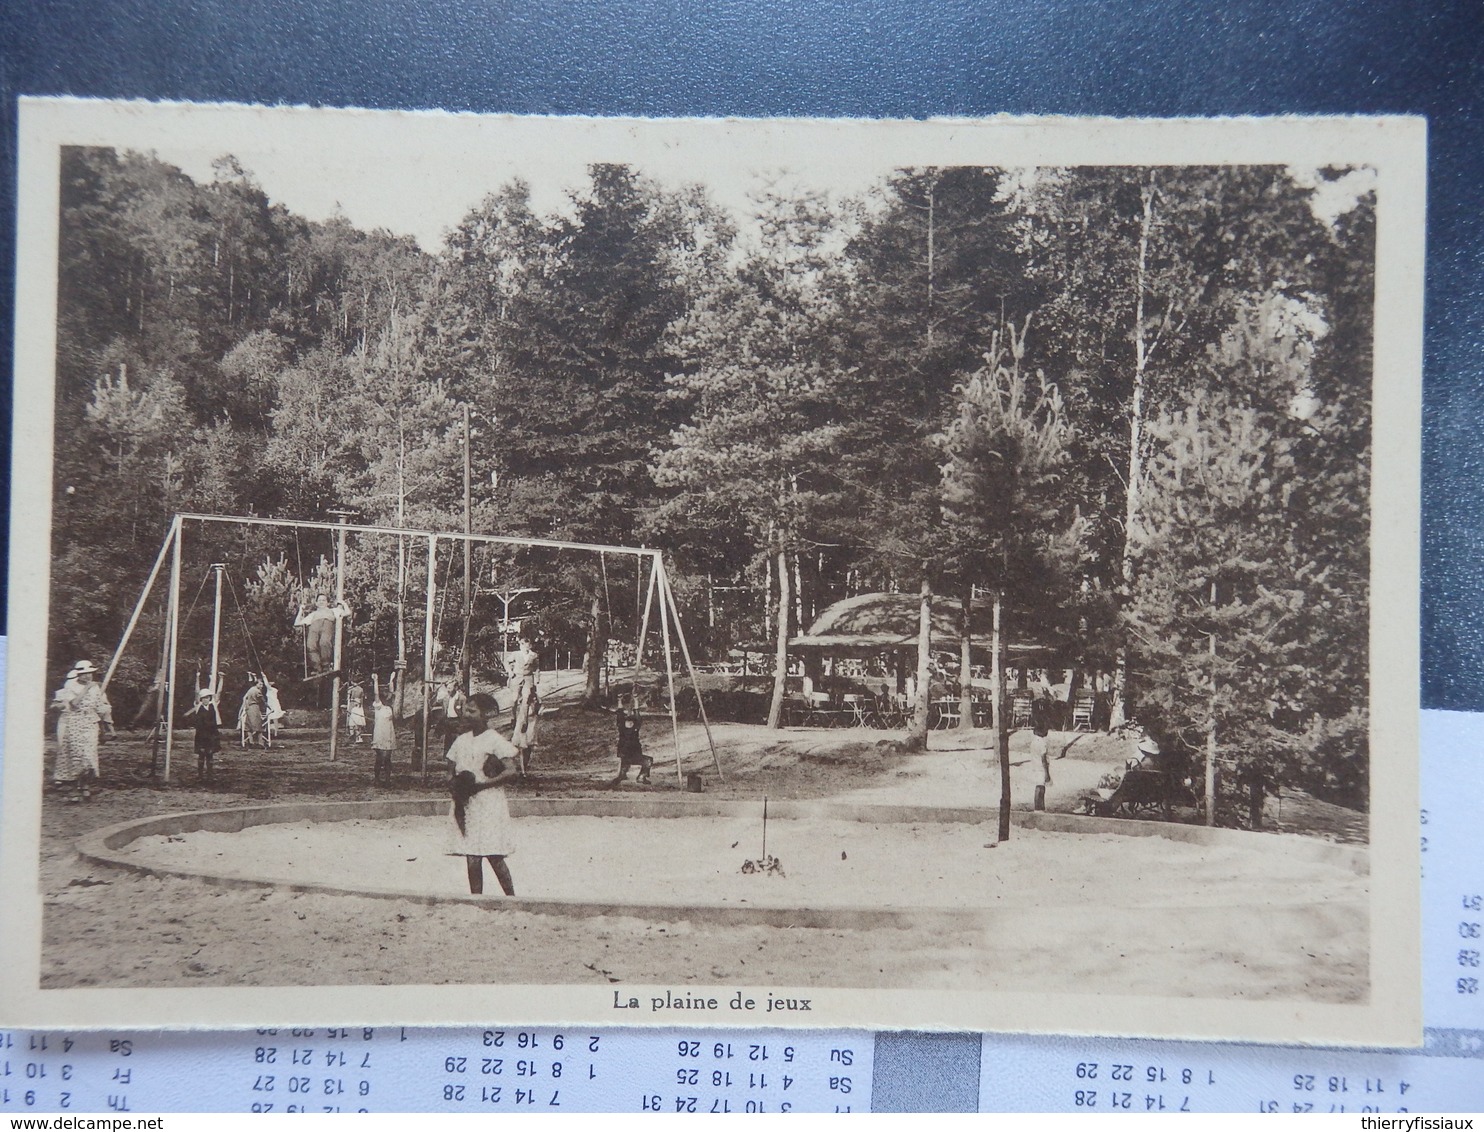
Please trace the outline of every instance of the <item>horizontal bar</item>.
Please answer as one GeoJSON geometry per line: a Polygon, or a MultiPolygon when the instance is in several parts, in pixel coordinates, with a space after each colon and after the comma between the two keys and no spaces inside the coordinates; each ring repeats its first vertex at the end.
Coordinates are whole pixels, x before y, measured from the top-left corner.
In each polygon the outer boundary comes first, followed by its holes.
{"type": "Polygon", "coordinates": [[[447,532],[323,521],[274,519],[254,516],[232,516],[198,513],[178,513],[175,520],[307,529],[389,535],[455,541],[466,540],[474,542],[636,555],[659,558],[663,552],[654,548],[638,548],[527,537],[489,535],[477,533],[447,532]]]}

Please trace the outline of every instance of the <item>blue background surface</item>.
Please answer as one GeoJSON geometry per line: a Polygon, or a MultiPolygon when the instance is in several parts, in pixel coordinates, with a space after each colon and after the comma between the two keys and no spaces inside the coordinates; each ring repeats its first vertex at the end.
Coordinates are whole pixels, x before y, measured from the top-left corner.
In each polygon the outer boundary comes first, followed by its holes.
{"type": "MultiPolygon", "coordinates": [[[[408,0],[159,0],[5,0],[0,12],[0,192],[0,262],[14,262],[16,95],[36,94],[571,114],[925,116],[1004,113],[1145,116],[1310,113],[1413,113],[1430,119],[1429,222],[1423,512],[1423,702],[1426,707],[1484,710],[1484,438],[1476,424],[1484,408],[1484,5],[1474,2],[1229,2],[1220,6],[1146,0],[969,3],[814,0],[805,3],[511,2],[415,3],[408,0]]],[[[0,364],[9,378],[14,276],[0,274],[0,364]]],[[[0,436],[9,436],[9,404],[2,403],[0,436]]]]}

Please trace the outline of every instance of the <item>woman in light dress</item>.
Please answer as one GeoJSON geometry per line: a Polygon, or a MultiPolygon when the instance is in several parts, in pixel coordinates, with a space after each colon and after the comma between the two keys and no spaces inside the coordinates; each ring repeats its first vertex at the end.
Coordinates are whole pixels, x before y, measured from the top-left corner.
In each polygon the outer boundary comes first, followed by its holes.
{"type": "Polygon", "coordinates": [[[98,669],[89,661],[84,660],[75,665],[63,687],[54,696],[53,705],[60,713],[58,729],[58,752],[53,779],[60,785],[74,787],[67,800],[75,802],[89,799],[99,774],[100,723],[111,737],[114,731],[111,707],[101,686],[94,680],[98,669]]]}
{"type": "Polygon", "coordinates": [[[524,778],[534,760],[537,741],[538,721],[541,710],[540,702],[534,683],[521,685],[525,689],[521,698],[514,706],[515,718],[511,740],[516,752],[516,761],[519,774],[524,778]]]}
{"type": "Polygon", "coordinates": [[[514,746],[489,724],[500,712],[494,697],[478,692],[464,701],[463,718],[468,728],[455,739],[446,756],[452,764],[453,828],[449,854],[465,857],[470,893],[483,893],[483,860],[488,858],[494,875],[506,896],[515,896],[513,883],[505,858],[513,852],[510,812],[504,793],[499,787],[516,776],[514,746]]]}
{"type": "MultiPolygon", "coordinates": [[[[65,675],[62,687],[53,694],[50,710],[58,711],[58,717],[56,725],[56,738],[59,750],[63,744],[67,721],[66,714],[60,709],[64,700],[69,694],[76,681],[78,665],[74,665],[65,675]]],[[[61,782],[54,772],[54,781],[61,782]]],[[[55,770],[60,771],[60,761],[55,770]]]]}
{"type": "Polygon", "coordinates": [[[264,718],[265,695],[263,685],[257,673],[249,673],[249,685],[242,698],[238,719],[238,727],[241,746],[246,749],[249,745],[263,746],[265,742],[264,731],[265,727],[264,718]]]}

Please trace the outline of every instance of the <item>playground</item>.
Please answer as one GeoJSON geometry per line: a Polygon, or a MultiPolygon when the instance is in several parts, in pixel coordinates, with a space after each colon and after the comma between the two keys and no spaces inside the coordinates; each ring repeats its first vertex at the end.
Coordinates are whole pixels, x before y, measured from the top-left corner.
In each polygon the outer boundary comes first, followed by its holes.
{"type": "MultiPolygon", "coordinates": [[[[511,861],[518,898],[468,896],[461,861],[445,855],[444,783],[425,785],[403,756],[390,789],[373,786],[370,750],[352,747],[329,763],[322,734],[288,735],[274,750],[226,752],[213,782],[156,790],[127,772],[148,762],[140,738],[104,747],[105,790],[88,806],[66,806],[52,793],[43,804],[42,880],[45,897],[43,980],[45,987],[379,985],[505,981],[535,984],[777,983],[790,985],[1023,989],[1054,984],[1065,991],[1350,1002],[1366,997],[1369,943],[1364,850],[1331,843],[1350,839],[1339,825],[1295,835],[1227,833],[1219,846],[1127,835],[1146,825],[1050,815],[1087,833],[1016,827],[1010,840],[992,849],[997,776],[981,736],[934,733],[928,753],[909,755],[875,732],[783,730],[727,724],[715,728],[728,779],[706,778],[698,799],[658,764],[652,785],[609,789],[614,761],[609,716],[577,709],[574,673],[543,673],[557,710],[529,778],[508,789],[522,839],[511,861]],[[433,812],[384,820],[268,822],[240,832],[190,832],[137,839],[120,852],[135,860],[127,870],[84,859],[78,847],[94,829],[148,817],[264,804],[397,803],[433,812]],[[775,916],[710,914],[707,909],[789,909],[882,911],[879,924],[856,915],[799,927],[775,916]],[[471,971],[448,945],[453,938],[489,939],[499,971],[471,971]],[[552,801],[597,807],[595,815],[518,816],[552,801]],[[781,861],[782,875],[743,875],[740,866],[764,853],[781,861]],[[981,807],[983,821],[935,821],[931,811],[981,807]],[[724,817],[652,816],[698,804],[730,810],[724,817]],[[919,813],[919,820],[859,820],[881,806],[919,813]],[[762,846],[762,796],[780,813],[762,846]],[[831,807],[854,807],[852,820],[829,816],[831,807]],[[645,816],[612,816],[626,802],[645,816]]],[[[1053,763],[1052,810],[1068,810],[1078,782],[1096,778],[1110,753],[1083,739],[1053,763]]],[[[1016,815],[1026,824],[1040,768],[1014,756],[1016,815]]],[[[681,724],[682,767],[705,770],[711,759],[702,727],[681,724]]]]}
{"type": "MultiPolygon", "coordinates": [[[[927,751],[908,752],[901,729],[782,727],[708,719],[698,674],[661,559],[655,552],[299,523],[334,540],[311,581],[299,562],[238,597],[218,544],[194,545],[185,534],[248,521],[187,515],[172,527],[103,681],[107,684],[140,622],[155,626],[154,728],[123,731],[100,752],[98,788],[84,801],[60,784],[42,799],[43,987],[661,983],[1029,990],[1347,1003],[1367,998],[1370,951],[1365,818],[1301,798],[1267,816],[1268,834],[1075,816],[1079,801],[1130,753],[1116,734],[1054,731],[1044,763],[1029,731],[1010,736],[1012,837],[996,842],[1001,770],[986,730],[932,731],[927,751]],[[477,540],[516,551],[596,553],[609,620],[615,609],[608,557],[628,554],[625,627],[636,632],[631,665],[602,671],[604,698],[590,703],[591,668],[479,673],[470,587],[461,619],[446,600],[461,550],[466,579],[493,567],[471,554],[477,540]],[[531,691],[541,706],[541,731],[525,775],[504,785],[514,823],[514,897],[469,894],[462,859],[449,854],[448,782],[432,689],[456,692],[459,679],[494,696],[502,730],[531,691]],[[178,720],[193,651],[198,671],[267,670],[257,638],[276,637],[275,672],[285,673],[284,628],[297,602],[305,659],[274,731],[233,733],[224,710],[221,748],[207,764],[195,758],[178,720]],[[400,736],[386,768],[349,711],[356,671],[386,672],[400,736]],[[645,752],[655,760],[650,782],[615,781],[615,701],[642,688],[645,752]],[[336,615],[380,587],[380,620],[336,615]],[[491,940],[492,964],[469,965],[459,939],[491,940]],[[183,546],[201,582],[183,586],[183,546]],[[422,649],[407,632],[420,616],[422,649]],[[320,590],[318,629],[308,594],[320,590]],[[423,547],[422,575],[408,565],[423,547]]],[[[507,584],[497,641],[505,657],[513,587],[507,584]]]]}

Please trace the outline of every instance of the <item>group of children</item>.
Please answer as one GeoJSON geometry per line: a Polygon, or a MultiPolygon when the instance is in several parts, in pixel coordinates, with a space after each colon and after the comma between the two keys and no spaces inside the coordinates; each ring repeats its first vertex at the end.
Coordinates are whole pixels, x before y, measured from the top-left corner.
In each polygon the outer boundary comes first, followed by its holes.
{"type": "MultiPolygon", "coordinates": [[[[385,696],[379,674],[371,674],[372,703],[370,725],[374,764],[373,780],[376,785],[391,786],[393,758],[398,748],[395,705],[400,685],[400,672],[394,671],[388,677],[385,687],[385,696]]],[[[347,690],[346,719],[348,737],[354,745],[363,745],[368,722],[364,686],[353,680],[347,690]]]]}
{"type": "MultiPolygon", "coordinates": [[[[226,673],[218,672],[203,685],[197,676],[195,702],[183,712],[182,722],[194,728],[194,751],[197,757],[198,778],[208,782],[213,776],[215,758],[222,750],[221,730],[222,722],[220,703],[226,673]]],[[[270,748],[286,712],[282,708],[277,689],[265,672],[248,672],[248,687],[243,695],[236,723],[241,747],[270,748]]]]}

